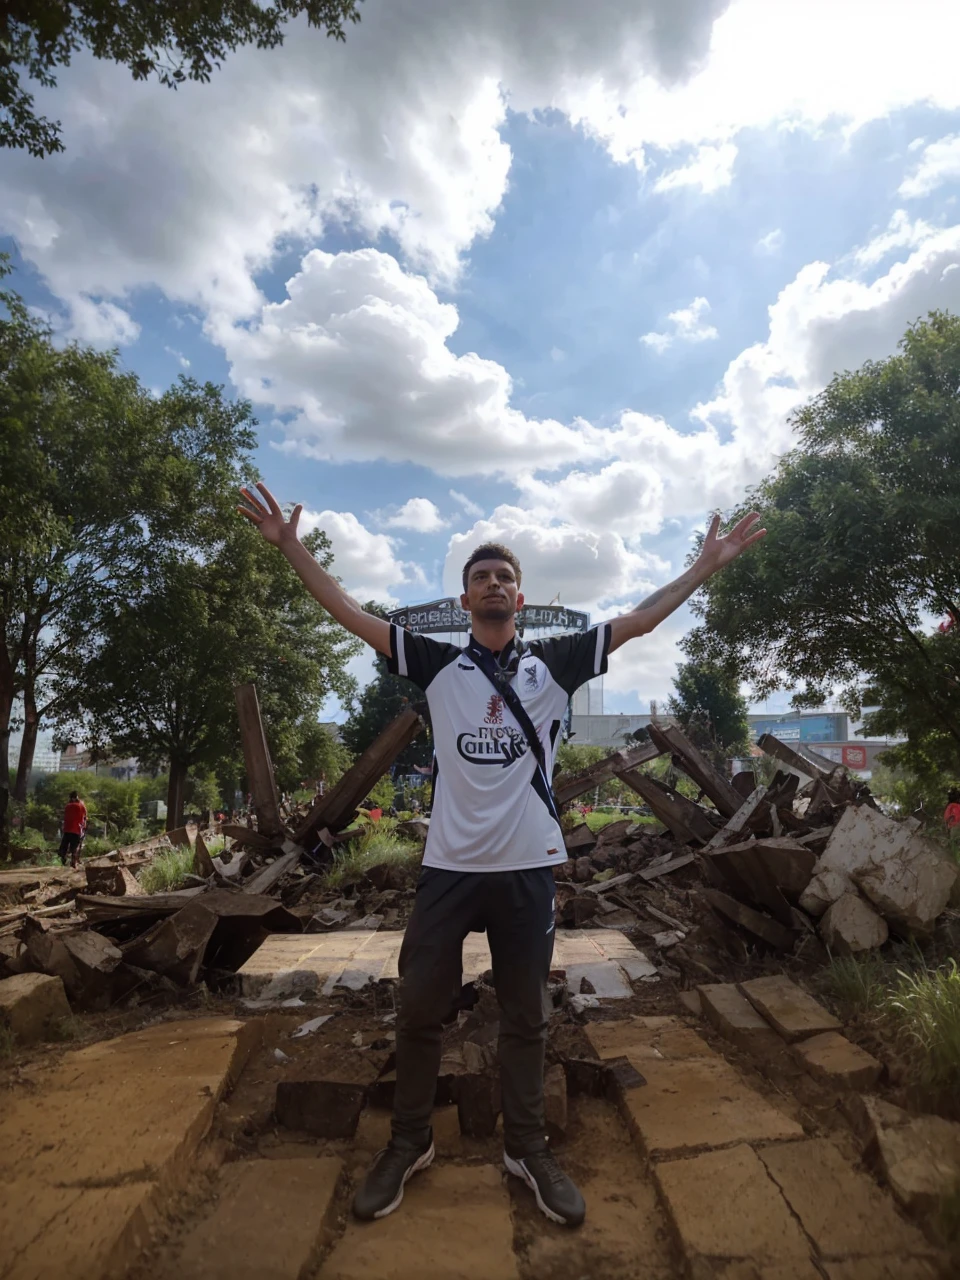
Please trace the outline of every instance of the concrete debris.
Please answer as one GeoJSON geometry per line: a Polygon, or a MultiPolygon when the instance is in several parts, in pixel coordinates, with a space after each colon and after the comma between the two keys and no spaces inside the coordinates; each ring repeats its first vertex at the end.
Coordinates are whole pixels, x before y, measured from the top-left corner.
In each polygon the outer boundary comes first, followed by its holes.
{"type": "Polygon", "coordinates": [[[35,973],[23,973],[0,980],[0,1026],[6,1027],[23,1044],[29,1044],[44,1038],[56,1029],[57,1024],[69,1017],[71,1012],[62,980],[58,977],[35,973]]]}
{"type": "Polygon", "coordinates": [[[842,1088],[860,1090],[872,1088],[878,1081],[883,1071],[882,1064],[864,1049],[848,1040],[836,1031],[827,1031],[801,1041],[794,1046],[794,1055],[813,1077],[842,1088]]]}
{"type": "Polygon", "coordinates": [[[841,1024],[809,994],[783,974],[751,979],[739,985],[740,989],[752,1005],[786,1041],[792,1042],[828,1031],[841,1031],[841,1024]]]}
{"type": "MultiPolygon", "coordinates": [[[[299,1025],[291,1034],[292,1039],[302,1038],[311,1034],[317,1030],[333,1017],[332,1013],[317,1017],[299,1025]]],[[[284,1006],[288,1005],[291,1002],[283,1002],[284,1006]]]]}
{"type": "Polygon", "coordinates": [[[840,896],[827,910],[821,919],[820,930],[823,940],[834,954],[845,955],[874,949],[883,945],[888,940],[889,930],[886,920],[880,915],[856,892],[847,892],[840,896]]]}
{"type": "Polygon", "coordinates": [[[906,1208],[921,1215],[935,1212],[946,1197],[954,1195],[960,1178],[960,1124],[935,1115],[913,1115],[870,1095],[857,1099],[857,1111],[866,1145],[865,1155],[880,1171],[898,1200],[906,1208]]]}

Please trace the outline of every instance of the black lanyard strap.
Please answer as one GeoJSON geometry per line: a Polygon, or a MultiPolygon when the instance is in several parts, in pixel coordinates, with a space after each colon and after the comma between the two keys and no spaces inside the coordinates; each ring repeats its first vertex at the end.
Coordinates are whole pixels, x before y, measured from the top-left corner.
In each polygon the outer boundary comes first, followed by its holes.
{"type": "Polygon", "coordinates": [[[511,681],[518,668],[521,651],[514,641],[509,659],[503,666],[496,661],[490,651],[481,647],[472,639],[467,648],[469,655],[504,700],[519,724],[528,742],[541,777],[548,807],[554,820],[560,825],[560,819],[550,780],[547,774],[544,748],[532,722],[511,681]]]}

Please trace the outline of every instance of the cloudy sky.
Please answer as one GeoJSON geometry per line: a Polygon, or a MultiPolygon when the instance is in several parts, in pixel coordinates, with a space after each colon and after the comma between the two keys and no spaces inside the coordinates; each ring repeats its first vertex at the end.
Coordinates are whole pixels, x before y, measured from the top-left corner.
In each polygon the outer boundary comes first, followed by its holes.
{"type": "MultiPolygon", "coordinates": [[[[458,591],[459,568],[478,541],[495,536],[520,554],[527,599],[587,608],[596,619],[619,611],[680,572],[693,535],[711,509],[733,505],[791,443],[788,412],[841,370],[890,353],[907,324],[933,307],[960,309],[960,7],[952,0],[490,0],[367,0],[345,46],[294,24],[282,50],[235,53],[209,85],[135,84],[126,70],[81,56],[37,105],[64,123],[65,154],[41,160],[0,151],[0,245],[14,252],[17,287],[68,336],[121,349],[124,361],[157,389],[186,371],[253,400],[260,423],[257,465],[281,500],[300,501],[332,539],[338,573],[357,596],[404,604],[458,591]]],[[[638,711],[668,692],[687,611],[613,657],[605,688],[607,710],[638,711]]]]}

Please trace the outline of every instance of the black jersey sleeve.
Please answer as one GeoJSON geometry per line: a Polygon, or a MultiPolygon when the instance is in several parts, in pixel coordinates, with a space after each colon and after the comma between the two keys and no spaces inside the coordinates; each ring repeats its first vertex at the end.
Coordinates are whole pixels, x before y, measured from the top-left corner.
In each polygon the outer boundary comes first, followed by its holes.
{"type": "Polygon", "coordinates": [[[571,696],[577,688],[591,679],[606,672],[611,638],[611,629],[608,623],[602,623],[582,634],[574,634],[534,641],[529,645],[529,649],[543,660],[554,680],[571,696]]]}
{"type": "Polygon", "coordinates": [[[459,657],[462,651],[457,647],[448,643],[436,641],[429,637],[416,635],[396,624],[391,624],[391,651],[387,661],[388,671],[392,674],[408,678],[424,692],[438,673],[452,661],[459,657]]]}

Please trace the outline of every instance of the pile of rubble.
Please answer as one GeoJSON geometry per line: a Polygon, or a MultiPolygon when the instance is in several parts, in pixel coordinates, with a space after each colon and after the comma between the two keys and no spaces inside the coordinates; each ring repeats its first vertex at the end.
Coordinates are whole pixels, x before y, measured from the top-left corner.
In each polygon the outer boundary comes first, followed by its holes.
{"type": "MultiPolygon", "coordinates": [[[[247,775],[255,798],[256,827],[225,823],[206,833],[189,826],[85,862],[80,871],[32,880],[18,871],[17,901],[0,912],[0,980],[33,972],[60,978],[74,1009],[101,1010],[123,1003],[162,1002],[203,978],[212,988],[230,990],[237,971],[270,934],[349,928],[402,927],[414,891],[403,869],[387,865],[371,868],[361,883],[327,889],[324,873],[367,793],[423,725],[415,711],[405,710],[332,788],[309,807],[281,806],[253,685],[237,690],[247,775]],[[136,874],[154,858],[174,845],[188,845],[194,849],[194,872],[176,892],[147,894],[136,874]],[[224,850],[212,857],[206,843],[211,835],[223,836],[224,850]]],[[[425,841],[427,824],[411,821],[399,829],[408,839],[425,841]]]]}
{"type": "Polygon", "coordinates": [[[564,805],[615,775],[639,794],[659,823],[615,822],[595,835],[582,823],[565,836],[571,860],[560,874],[568,881],[557,886],[561,923],[636,929],[670,952],[679,969],[704,967],[679,945],[692,927],[735,956],[748,944],[786,954],[801,949],[822,955],[817,936],[835,954],[849,954],[881,946],[891,933],[909,938],[929,933],[951,899],[960,870],[938,845],[923,837],[916,819],[894,820],[880,812],[866,785],[812,752],[797,752],[771,735],[761,736],[758,746],[783,766],[768,785],[757,785],[754,773],[743,772],[728,780],[676,726],[650,726],[650,743],[618,752],[579,774],[556,778],[557,800],[564,805]],[[638,770],[639,764],[664,754],[696,784],[704,805],[638,770]]]}

